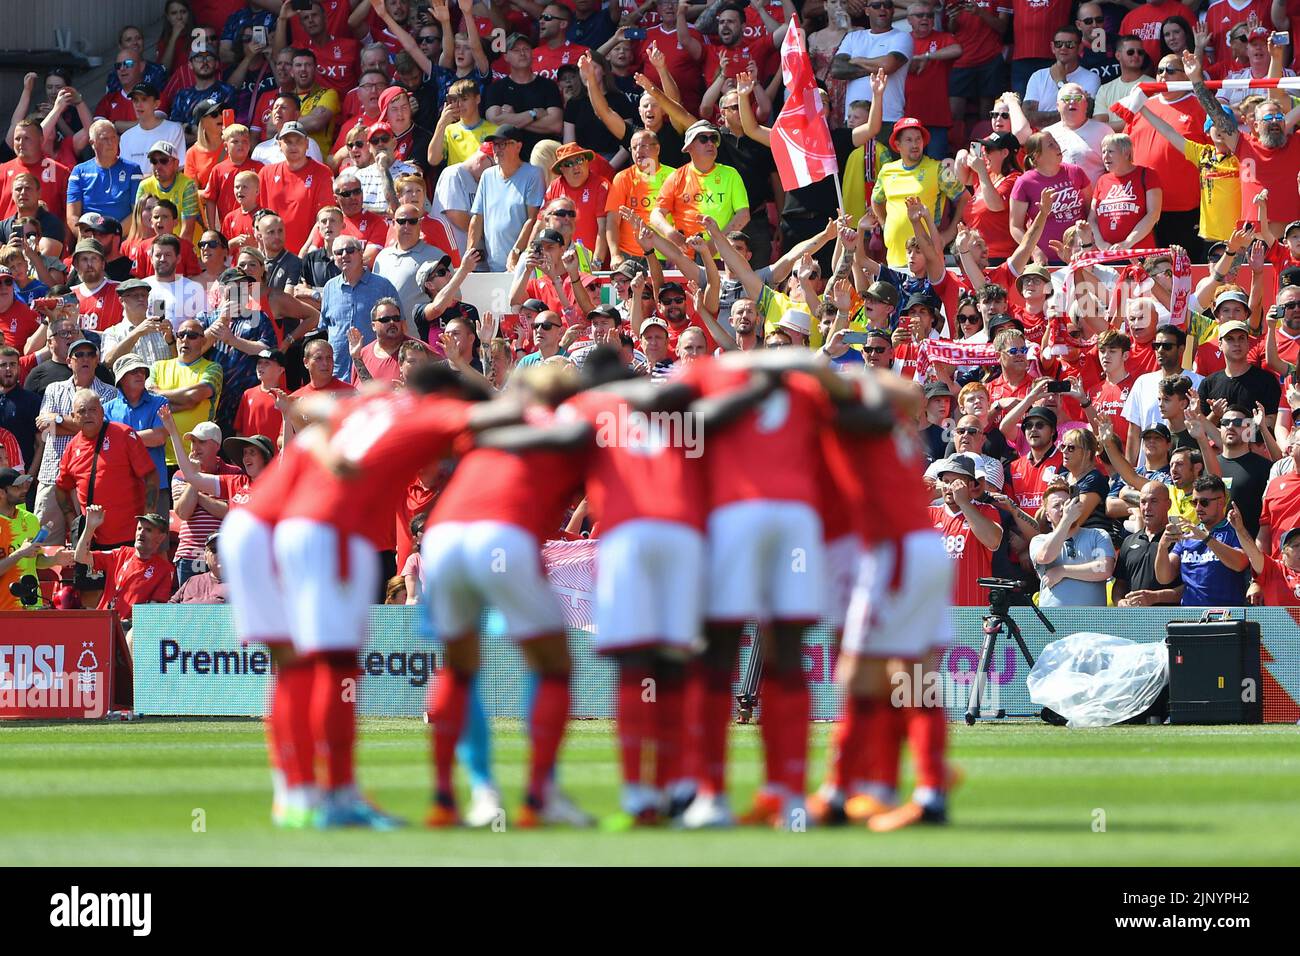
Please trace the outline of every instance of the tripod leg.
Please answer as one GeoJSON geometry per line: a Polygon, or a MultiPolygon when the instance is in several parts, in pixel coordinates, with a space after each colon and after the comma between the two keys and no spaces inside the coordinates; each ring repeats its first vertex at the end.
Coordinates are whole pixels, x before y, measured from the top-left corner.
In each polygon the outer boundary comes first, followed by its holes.
{"type": "Polygon", "coordinates": [[[973,725],[980,715],[980,704],[987,681],[987,677],[997,636],[1001,629],[1001,618],[985,618],[985,634],[964,721],[969,725],[973,725]]]}
{"type": "Polygon", "coordinates": [[[740,692],[737,696],[739,723],[748,723],[752,720],[753,712],[758,703],[760,686],[763,669],[763,647],[761,630],[756,629],[750,655],[746,663],[745,671],[742,677],[740,692]]]}
{"type": "MultiPolygon", "coordinates": [[[[1009,631],[1018,645],[1022,655],[1031,670],[1035,661],[1024,640],[1017,623],[1013,619],[1008,618],[1009,631]]],[[[1040,710],[1040,718],[1050,724],[1058,726],[1065,725],[1067,721],[1053,710],[1043,706],[1040,710]]]]}

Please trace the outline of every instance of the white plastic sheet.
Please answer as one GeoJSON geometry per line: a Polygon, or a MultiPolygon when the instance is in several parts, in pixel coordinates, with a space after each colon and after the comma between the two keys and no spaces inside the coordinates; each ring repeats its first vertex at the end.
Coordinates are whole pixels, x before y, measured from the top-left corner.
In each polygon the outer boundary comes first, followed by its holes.
{"type": "Polygon", "coordinates": [[[1168,649],[1163,642],[1140,643],[1101,633],[1079,632],[1053,642],[1046,646],[1028,675],[1027,684],[1031,700],[1037,704],[1052,709],[1067,719],[1069,727],[1097,727],[1113,725],[1140,714],[1152,704],[1168,682],[1168,649]]]}

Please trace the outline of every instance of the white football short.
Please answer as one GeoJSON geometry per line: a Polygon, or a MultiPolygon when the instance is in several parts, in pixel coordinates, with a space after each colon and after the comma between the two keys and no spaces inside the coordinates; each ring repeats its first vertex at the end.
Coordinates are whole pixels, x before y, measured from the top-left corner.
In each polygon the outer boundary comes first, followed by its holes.
{"type": "Polygon", "coordinates": [[[708,520],[709,547],[707,617],[710,621],[733,622],[756,620],[769,621],[814,622],[822,618],[825,606],[825,551],[821,518],[813,507],[803,502],[756,500],[731,503],[713,511],[708,520]]]}
{"type": "Polygon", "coordinates": [[[221,567],[237,634],[243,643],[258,641],[270,644],[288,645],[291,641],[284,596],[275,561],[272,527],[245,508],[234,508],[229,511],[220,528],[219,544],[221,567]]]}
{"type": "Polygon", "coordinates": [[[524,528],[504,522],[486,520],[471,522],[446,522],[426,527],[420,554],[425,596],[437,636],[444,641],[478,634],[480,616],[485,607],[494,607],[503,615],[508,636],[517,642],[564,631],[565,625],[559,602],[543,570],[538,539],[524,528]]]}
{"type": "Polygon", "coordinates": [[[884,542],[866,548],[859,563],[859,574],[847,615],[842,651],[859,657],[921,659],[933,648],[945,646],[951,642],[950,596],[953,589],[953,564],[944,554],[941,536],[935,531],[927,529],[911,532],[899,541],[884,542]]]}
{"type": "Polygon", "coordinates": [[[842,630],[845,624],[847,611],[857,579],[863,547],[859,535],[849,534],[835,538],[826,545],[827,591],[827,621],[838,630],[842,630]]]}
{"type": "Polygon", "coordinates": [[[703,537],[695,527],[675,522],[647,519],[624,522],[598,538],[594,646],[602,652],[661,645],[690,648],[699,640],[704,586],[705,545],[703,537]]]}
{"type": "Polygon", "coordinates": [[[305,518],[291,518],[277,525],[274,534],[275,560],[283,572],[282,579],[290,630],[295,648],[300,654],[361,649],[367,637],[370,607],[378,592],[380,569],[378,556],[371,544],[361,535],[353,535],[343,543],[336,528],[305,518]],[[341,549],[346,546],[346,577],[342,577],[341,549]]]}

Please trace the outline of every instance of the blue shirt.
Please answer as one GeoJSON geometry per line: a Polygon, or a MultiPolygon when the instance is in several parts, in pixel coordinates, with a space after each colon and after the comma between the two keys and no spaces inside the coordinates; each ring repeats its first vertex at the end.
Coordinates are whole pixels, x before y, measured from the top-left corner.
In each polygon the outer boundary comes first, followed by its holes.
{"type": "Polygon", "coordinates": [[[71,171],[67,187],[67,199],[68,203],[81,202],[83,213],[96,212],[124,224],[128,222],[143,174],[137,166],[120,158],[110,167],[104,168],[94,159],[76,165],[71,171]]]}
{"type": "Polygon", "coordinates": [[[483,217],[483,230],[488,272],[508,272],[506,261],[528,218],[528,206],[539,208],[543,205],[545,189],[542,170],[528,163],[523,163],[509,179],[503,178],[499,167],[492,167],[483,172],[470,212],[483,217]]]}
{"type": "MultiPolygon", "coordinates": [[[[1181,606],[1214,607],[1244,606],[1247,587],[1246,571],[1236,572],[1224,565],[1204,542],[1179,540],[1170,552],[1179,556],[1183,583],[1185,588],[1181,606]]],[[[1240,548],[1241,544],[1234,529],[1225,520],[1211,531],[1211,537],[1234,548],[1240,548]]]]}
{"type": "MultiPolygon", "coordinates": [[[[162,406],[169,404],[165,398],[158,394],[145,390],[138,405],[132,407],[123,394],[103,405],[106,421],[123,423],[137,432],[150,429],[164,427],[158,413],[162,406]]],[[[166,441],[161,445],[147,449],[158,473],[161,487],[167,487],[167,477],[165,453],[166,441]]]]}
{"type": "Polygon", "coordinates": [[[180,90],[175,94],[169,119],[187,125],[192,123],[192,111],[194,106],[200,102],[208,100],[218,100],[223,107],[234,108],[236,96],[234,88],[221,81],[216,81],[213,85],[205,90],[200,90],[195,87],[188,87],[180,90]]]}
{"type": "Polygon", "coordinates": [[[334,375],[344,382],[351,381],[353,365],[349,351],[348,330],[355,327],[361,332],[365,345],[376,339],[370,314],[380,298],[391,297],[400,301],[397,290],[388,280],[365,270],[356,285],[349,285],[342,274],[330,279],[322,289],[321,306],[321,323],[334,350],[334,375]]]}
{"type": "MultiPolygon", "coordinates": [[[[256,368],[257,356],[240,351],[233,346],[218,342],[212,349],[209,357],[223,368],[223,383],[216,413],[216,421],[224,426],[232,426],[244,392],[257,384],[256,368]]],[[[238,338],[262,343],[267,350],[275,350],[277,346],[275,331],[270,319],[260,310],[249,315],[237,318],[229,324],[233,334],[238,338]]],[[[206,330],[218,317],[220,312],[213,311],[196,316],[206,330]]]]}

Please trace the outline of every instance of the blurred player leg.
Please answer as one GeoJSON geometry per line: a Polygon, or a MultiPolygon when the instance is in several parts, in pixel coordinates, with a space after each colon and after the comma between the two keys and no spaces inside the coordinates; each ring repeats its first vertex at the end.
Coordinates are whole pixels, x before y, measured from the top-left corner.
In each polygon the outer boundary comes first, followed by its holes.
{"type": "Polygon", "coordinates": [[[456,748],[456,759],[465,769],[470,785],[470,804],[465,815],[465,823],[472,827],[488,826],[503,814],[500,792],[493,779],[491,767],[491,735],[481,692],[482,678],[480,673],[470,686],[467,705],[466,723],[456,748]]]}

